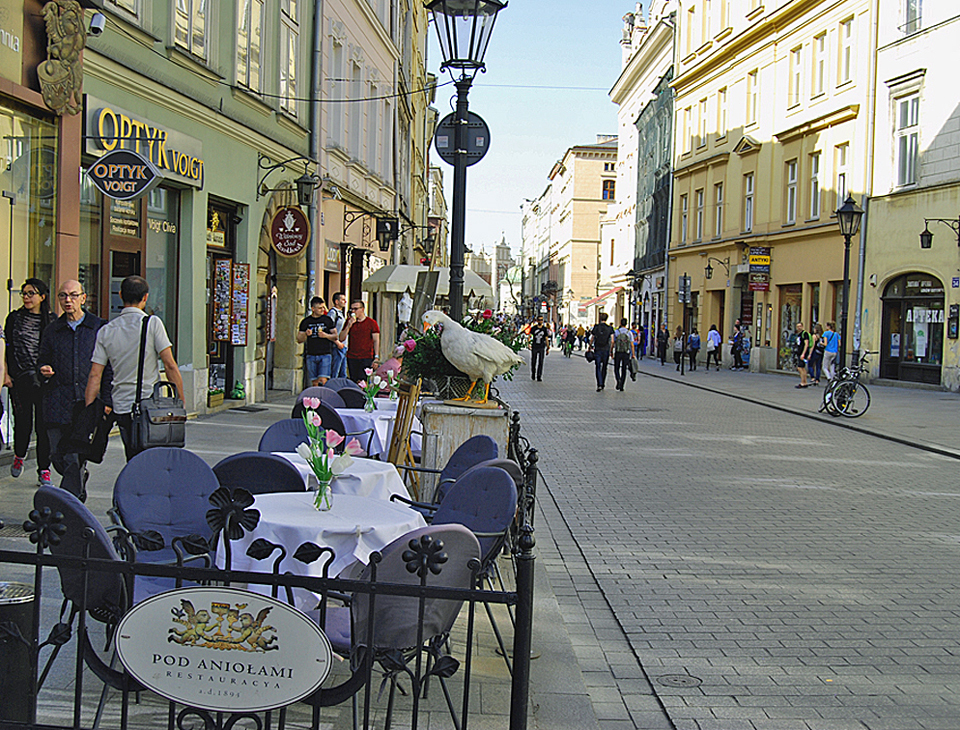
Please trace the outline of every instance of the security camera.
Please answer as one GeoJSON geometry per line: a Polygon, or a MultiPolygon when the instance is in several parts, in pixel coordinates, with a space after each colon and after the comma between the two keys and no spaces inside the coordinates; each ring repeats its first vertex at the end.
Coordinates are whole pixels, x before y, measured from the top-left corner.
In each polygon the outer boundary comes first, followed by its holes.
{"type": "Polygon", "coordinates": [[[95,12],[91,19],[88,33],[92,36],[100,36],[104,31],[106,24],[106,18],[104,14],[99,12],[95,12]]]}

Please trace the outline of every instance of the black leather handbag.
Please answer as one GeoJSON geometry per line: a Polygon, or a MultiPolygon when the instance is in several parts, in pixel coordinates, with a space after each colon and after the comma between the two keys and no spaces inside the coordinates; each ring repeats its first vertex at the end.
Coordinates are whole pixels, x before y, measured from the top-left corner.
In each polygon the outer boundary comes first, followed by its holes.
{"type": "MultiPolygon", "coordinates": [[[[152,396],[141,400],[135,400],[131,413],[134,450],[138,453],[149,448],[160,447],[185,447],[185,425],[187,417],[183,402],[177,396],[175,385],[167,381],[160,381],[154,384],[152,396]]],[[[151,315],[147,315],[142,321],[136,392],[137,399],[142,391],[144,362],[148,324],[151,315]]]]}

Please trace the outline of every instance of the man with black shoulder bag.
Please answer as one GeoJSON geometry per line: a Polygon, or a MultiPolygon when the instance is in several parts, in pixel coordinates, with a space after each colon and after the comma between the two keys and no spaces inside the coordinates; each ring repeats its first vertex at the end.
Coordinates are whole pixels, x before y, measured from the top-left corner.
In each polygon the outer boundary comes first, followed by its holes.
{"type": "Polygon", "coordinates": [[[123,308],[121,315],[100,329],[91,359],[92,363],[85,393],[85,404],[90,405],[98,396],[104,370],[109,362],[113,370],[113,409],[128,461],[143,449],[153,446],[182,446],[185,419],[183,380],[172,351],[172,345],[160,318],[145,313],[149,290],[149,284],[141,276],[130,276],[123,280],[120,291],[123,308]],[[161,383],[158,359],[164,365],[166,381],[161,383]],[[163,396],[164,389],[175,392],[175,396],[163,396]]]}

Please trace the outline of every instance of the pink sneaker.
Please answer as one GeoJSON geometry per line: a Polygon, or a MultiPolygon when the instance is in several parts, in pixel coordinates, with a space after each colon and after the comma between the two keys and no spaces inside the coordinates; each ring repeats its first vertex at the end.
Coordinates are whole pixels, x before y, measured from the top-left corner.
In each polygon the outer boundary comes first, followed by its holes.
{"type": "Polygon", "coordinates": [[[11,475],[14,477],[19,477],[23,470],[24,459],[20,457],[15,456],[11,466],[11,475]]]}
{"type": "Polygon", "coordinates": [[[52,477],[51,479],[51,473],[49,469],[44,469],[39,471],[39,475],[38,486],[42,487],[47,486],[53,487],[52,477]]]}

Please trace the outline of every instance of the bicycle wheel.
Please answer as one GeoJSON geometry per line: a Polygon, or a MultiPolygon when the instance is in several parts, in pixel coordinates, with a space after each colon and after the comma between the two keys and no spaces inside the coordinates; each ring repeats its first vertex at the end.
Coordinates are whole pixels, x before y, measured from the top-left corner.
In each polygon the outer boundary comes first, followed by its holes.
{"type": "Polygon", "coordinates": [[[836,380],[831,380],[825,388],[823,394],[823,400],[819,412],[827,412],[830,416],[838,417],[840,414],[836,407],[835,398],[835,392],[840,381],[836,380]]]}
{"type": "Polygon", "coordinates": [[[836,406],[842,415],[853,418],[863,415],[869,407],[870,403],[870,395],[866,387],[858,382],[844,383],[838,387],[838,392],[835,397],[836,406]]]}

